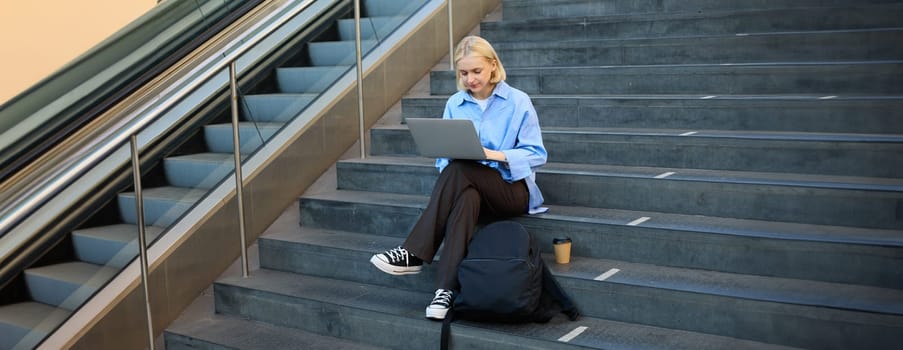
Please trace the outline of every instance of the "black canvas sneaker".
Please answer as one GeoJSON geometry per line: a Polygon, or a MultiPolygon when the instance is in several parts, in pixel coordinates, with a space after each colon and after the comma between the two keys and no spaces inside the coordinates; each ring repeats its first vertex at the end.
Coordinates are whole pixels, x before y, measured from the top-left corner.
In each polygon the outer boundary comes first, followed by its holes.
{"type": "Polygon", "coordinates": [[[393,249],[372,256],[370,262],[382,271],[389,274],[396,275],[417,274],[422,270],[423,261],[410,253],[405,249],[399,246],[393,249]]]}
{"type": "Polygon", "coordinates": [[[453,293],[449,290],[443,289],[437,289],[433,299],[426,309],[426,317],[430,319],[439,320],[443,320],[445,317],[451,305],[453,293]]]}

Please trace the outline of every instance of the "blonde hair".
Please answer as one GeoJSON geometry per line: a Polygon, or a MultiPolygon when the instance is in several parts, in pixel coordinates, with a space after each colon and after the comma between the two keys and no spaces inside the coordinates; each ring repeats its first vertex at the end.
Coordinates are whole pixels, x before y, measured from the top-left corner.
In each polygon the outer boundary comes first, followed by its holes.
{"type": "MultiPolygon", "coordinates": [[[[483,57],[491,63],[495,62],[496,68],[491,74],[489,83],[496,84],[506,79],[506,72],[494,49],[488,41],[478,36],[467,36],[460,41],[454,53],[454,62],[457,63],[462,58],[468,56],[474,56],[483,57]]],[[[457,86],[459,90],[467,90],[461,80],[460,71],[456,69],[456,76],[457,86]]]]}

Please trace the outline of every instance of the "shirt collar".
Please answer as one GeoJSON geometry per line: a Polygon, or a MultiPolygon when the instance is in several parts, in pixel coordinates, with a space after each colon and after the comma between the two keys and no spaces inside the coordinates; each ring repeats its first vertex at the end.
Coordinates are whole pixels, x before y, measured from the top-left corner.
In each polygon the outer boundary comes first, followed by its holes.
{"type": "MultiPolygon", "coordinates": [[[[510,96],[511,90],[510,86],[504,81],[500,81],[494,88],[492,96],[496,96],[503,99],[507,100],[510,96]]],[[[458,94],[457,101],[453,101],[455,105],[462,105],[466,101],[476,103],[475,99],[471,95],[465,91],[462,91],[462,93],[458,94]]]]}

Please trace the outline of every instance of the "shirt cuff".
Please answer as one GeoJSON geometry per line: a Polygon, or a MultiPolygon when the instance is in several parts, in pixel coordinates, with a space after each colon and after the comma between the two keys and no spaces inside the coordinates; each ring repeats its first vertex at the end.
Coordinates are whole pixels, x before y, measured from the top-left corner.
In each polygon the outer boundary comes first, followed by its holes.
{"type": "Polygon", "coordinates": [[[531,215],[539,214],[548,212],[550,208],[546,207],[538,207],[536,208],[532,208],[528,210],[528,214],[531,215]]]}

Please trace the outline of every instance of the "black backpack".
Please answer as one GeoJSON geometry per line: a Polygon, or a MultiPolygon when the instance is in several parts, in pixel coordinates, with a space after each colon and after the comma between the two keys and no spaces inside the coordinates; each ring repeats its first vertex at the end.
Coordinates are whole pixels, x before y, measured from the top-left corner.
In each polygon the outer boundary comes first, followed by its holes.
{"type": "Polygon", "coordinates": [[[522,323],[535,322],[543,323],[548,321],[559,312],[563,312],[573,321],[580,315],[568,296],[562,290],[541,258],[539,244],[529,232],[519,223],[512,221],[498,221],[488,225],[477,231],[468,246],[467,254],[458,267],[458,277],[460,289],[454,293],[455,300],[444,321],[441,342],[442,349],[447,349],[450,327],[450,323],[455,319],[489,322],[522,323]]]}

